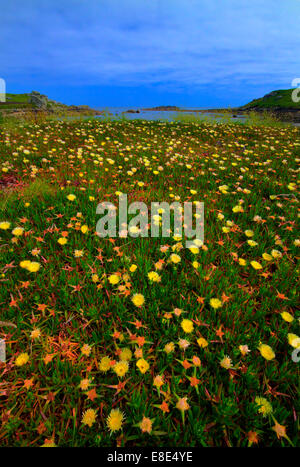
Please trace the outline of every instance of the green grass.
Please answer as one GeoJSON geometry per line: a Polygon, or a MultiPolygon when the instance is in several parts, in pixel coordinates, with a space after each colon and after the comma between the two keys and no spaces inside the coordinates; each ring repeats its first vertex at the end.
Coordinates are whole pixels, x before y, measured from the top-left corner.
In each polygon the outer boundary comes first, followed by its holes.
{"type": "Polygon", "coordinates": [[[300,102],[293,102],[292,97],[293,89],[273,91],[272,95],[268,94],[261,98],[255,99],[249,103],[241,107],[241,109],[261,108],[266,109],[282,109],[282,110],[291,108],[300,110],[300,102]]]}
{"type": "Polygon", "coordinates": [[[28,103],[29,101],[30,94],[28,93],[21,94],[17,94],[7,93],[6,96],[7,101],[13,102],[17,102],[28,103]]]}
{"type": "Polygon", "coordinates": [[[23,94],[15,94],[7,93],[6,96],[6,102],[0,102],[0,112],[2,108],[2,110],[19,109],[27,109],[32,108],[32,106],[29,102],[29,97],[31,96],[27,93],[23,94]]]}
{"type": "Polygon", "coordinates": [[[0,338],[6,339],[7,361],[0,364],[1,446],[39,446],[53,442],[58,446],[294,446],[299,445],[299,365],[292,360],[295,341],[289,335],[299,335],[299,312],[297,305],[299,190],[300,136],[296,128],[192,121],[183,122],[105,121],[49,121],[0,127],[0,187],[10,179],[22,181],[1,194],[0,227],[0,338]],[[205,201],[205,244],[194,254],[175,238],[130,238],[100,239],[95,233],[98,203],[104,201],[118,202],[118,191],[128,194],[130,201],[143,201],[149,206],[150,201],[205,201]],[[108,422],[112,409],[118,409],[125,415],[120,429],[109,433],[108,422]],[[115,366],[127,348],[128,370],[123,379],[115,373],[115,366]],[[258,348],[262,344],[270,346],[275,355],[271,360],[265,359],[258,348]],[[83,417],[88,408],[97,416],[89,427],[83,417]],[[138,308],[131,300],[136,293],[144,295],[145,303],[138,308]],[[141,431],[140,423],[144,417],[151,420],[150,433],[141,431]],[[143,374],[136,365],[142,356],[150,367],[143,374]],[[192,332],[188,333],[182,327],[183,318],[193,322],[192,332]],[[109,357],[111,364],[107,372],[103,372],[102,357],[109,357]],[[156,271],[161,281],[152,283],[147,274],[156,271]],[[273,429],[276,422],[286,428],[277,435],[273,429]],[[173,252],[181,257],[178,265],[171,262],[173,252]],[[265,417],[257,400],[264,397],[265,417]],[[39,264],[39,270],[30,272],[31,262],[39,264]],[[252,267],[253,260],[261,264],[261,270],[252,267]],[[177,406],[179,400],[186,410],[182,413],[177,406]],[[162,387],[154,385],[162,375],[162,387]],[[62,238],[68,239],[64,246],[57,241],[62,238]],[[221,306],[214,309],[214,297],[221,306]],[[120,280],[112,285],[112,275],[120,280]],[[67,199],[70,194],[77,196],[73,201],[67,199]],[[242,206],[242,212],[236,212],[235,206],[242,206]],[[28,361],[19,358],[26,353],[28,361]]]}
{"type": "Polygon", "coordinates": [[[0,210],[5,212],[10,210],[14,204],[19,202],[20,198],[24,202],[30,202],[33,200],[42,200],[48,197],[56,192],[54,187],[46,181],[38,178],[31,182],[19,191],[15,190],[8,190],[7,194],[5,191],[0,195],[0,210]]]}

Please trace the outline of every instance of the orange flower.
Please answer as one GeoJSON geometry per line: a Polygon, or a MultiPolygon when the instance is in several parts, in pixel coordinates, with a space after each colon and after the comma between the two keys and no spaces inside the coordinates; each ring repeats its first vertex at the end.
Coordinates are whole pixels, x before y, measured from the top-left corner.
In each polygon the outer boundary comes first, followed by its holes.
{"type": "Polygon", "coordinates": [[[151,433],[152,429],[152,423],[151,419],[144,416],[141,422],[139,423],[139,427],[140,427],[142,432],[145,433],[151,433]]]}
{"type": "Polygon", "coordinates": [[[193,356],[192,360],[194,365],[197,366],[201,366],[201,359],[200,361],[199,357],[195,356],[193,356]]]}
{"type": "Polygon", "coordinates": [[[161,405],[160,404],[160,408],[164,413],[168,413],[170,411],[169,408],[169,407],[166,401],[163,401],[161,405]]]}
{"type": "Polygon", "coordinates": [[[184,398],[179,399],[176,405],[176,408],[183,412],[189,409],[190,407],[188,403],[187,402],[187,397],[182,397],[184,398]]]}
{"type": "Polygon", "coordinates": [[[194,377],[190,377],[189,379],[190,379],[191,386],[193,387],[197,387],[200,381],[198,378],[194,377]]]}
{"type": "Polygon", "coordinates": [[[186,360],[185,359],[182,363],[182,364],[185,369],[189,369],[192,365],[186,360]]]}
{"type": "Polygon", "coordinates": [[[286,427],[282,425],[280,425],[275,419],[275,424],[272,428],[276,433],[279,440],[282,437],[286,437],[286,427]]]}

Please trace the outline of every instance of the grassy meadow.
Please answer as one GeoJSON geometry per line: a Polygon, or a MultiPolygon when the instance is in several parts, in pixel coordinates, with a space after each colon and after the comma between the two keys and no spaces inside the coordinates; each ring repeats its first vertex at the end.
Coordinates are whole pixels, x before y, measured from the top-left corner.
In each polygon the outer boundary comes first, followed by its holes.
{"type": "Polygon", "coordinates": [[[6,341],[6,362],[0,363],[0,446],[295,446],[299,445],[299,364],[292,360],[299,346],[299,310],[297,306],[297,285],[299,246],[299,189],[300,133],[292,127],[185,121],[170,123],[162,121],[103,121],[91,120],[26,122],[0,127],[0,337],[6,341]],[[179,237],[101,239],[95,234],[97,219],[96,206],[104,200],[118,205],[118,193],[127,193],[129,202],[142,201],[149,205],[151,201],[200,201],[205,203],[205,243],[188,249],[179,237]]]}

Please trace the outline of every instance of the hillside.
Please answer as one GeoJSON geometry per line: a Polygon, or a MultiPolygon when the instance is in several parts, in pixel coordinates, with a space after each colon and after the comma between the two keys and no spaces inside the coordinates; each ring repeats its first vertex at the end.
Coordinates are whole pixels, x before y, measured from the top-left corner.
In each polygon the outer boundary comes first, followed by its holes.
{"type": "Polygon", "coordinates": [[[2,109],[6,110],[7,109],[15,109],[32,108],[32,106],[30,103],[30,95],[29,93],[21,94],[15,94],[7,93],[6,96],[6,102],[0,102],[0,110],[2,109]]]}
{"type": "Polygon", "coordinates": [[[252,100],[251,102],[239,108],[241,110],[264,110],[262,109],[271,110],[300,110],[300,102],[297,103],[292,101],[292,95],[293,89],[288,89],[286,90],[276,90],[271,92],[260,98],[252,100]]]}
{"type": "Polygon", "coordinates": [[[0,102],[0,111],[12,113],[23,113],[27,111],[42,111],[48,113],[57,113],[68,114],[70,113],[92,115],[97,115],[101,114],[101,111],[94,110],[84,105],[74,106],[76,105],[69,106],[50,99],[46,96],[36,91],[32,91],[31,93],[18,94],[6,93],[6,102],[0,102]]]}

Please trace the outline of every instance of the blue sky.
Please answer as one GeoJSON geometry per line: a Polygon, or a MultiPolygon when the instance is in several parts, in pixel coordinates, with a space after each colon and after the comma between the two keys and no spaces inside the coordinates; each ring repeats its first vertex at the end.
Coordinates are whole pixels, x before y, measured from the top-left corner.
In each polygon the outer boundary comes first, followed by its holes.
{"type": "Polygon", "coordinates": [[[178,105],[188,107],[214,107],[239,105],[274,89],[290,88],[292,80],[300,76],[300,57],[299,53],[300,35],[300,0],[7,0],[0,0],[1,14],[0,41],[0,77],[6,80],[7,92],[27,92],[37,90],[56,100],[69,104],[88,104],[95,107],[110,106],[131,106],[178,105]]]}

